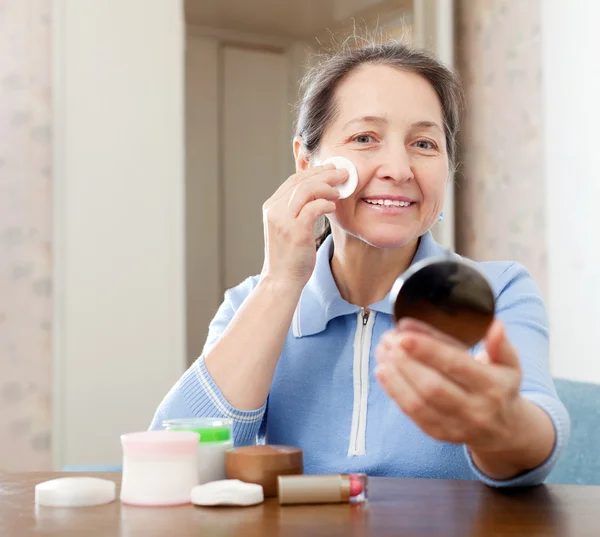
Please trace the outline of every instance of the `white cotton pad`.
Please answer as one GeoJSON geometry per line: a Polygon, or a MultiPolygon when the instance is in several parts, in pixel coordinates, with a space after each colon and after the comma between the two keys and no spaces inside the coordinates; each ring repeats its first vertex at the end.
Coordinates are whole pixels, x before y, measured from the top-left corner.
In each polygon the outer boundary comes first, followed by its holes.
{"type": "Polygon", "coordinates": [[[358,184],[358,173],[355,165],[347,158],[340,156],[335,156],[327,159],[320,165],[324,165],[331,162],[338,169],[347,169],[349,176],[347,181],[336,187],[340,193],[339,199],[349,198],[356,189],[358,184]]]}
{"type": "Polygon", "coordinates": [[[236,479],[228,479],[224,480],[215,481],[194,487],[191,492],[191,502],[196,505],[203,506],[216,506],[220,505],[243,506],[247,506],[259,504],[264,501],[264,497],[263,486],[256,484],[246,483],[236,479]]]}
{"type": "Polygon", "coordinates": [[[100,505],[110,503],[116,499],[116,486],[113,481],[91,477],[83,477],[75,476],[55,479],[38,484],[35,488],[35,503],[42,506],[55,507],[84,507],[100,505]]]}

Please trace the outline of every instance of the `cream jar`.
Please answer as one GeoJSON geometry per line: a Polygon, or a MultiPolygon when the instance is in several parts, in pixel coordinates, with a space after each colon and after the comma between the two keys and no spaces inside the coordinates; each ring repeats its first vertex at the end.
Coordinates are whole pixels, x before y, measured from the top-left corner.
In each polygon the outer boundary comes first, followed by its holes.
{"type": "Polygon", "coordinates": [[[123,458],[122,482],[120,498],[124,504],[143,506],[159,506],[191,504],[191,491],[198,483],[197,449],[199,438],[199,433],[187,431],[147,431],[121,435],[123,458]]]}
{"type": "Polygon", "coordinates": [[[303,474],[303,453],[302,449],[290,446],[284,446],[267,444],[267,445],[244,446],[236,448],[227,452],[225,458],[226,479],[237,479],[244,482],[258,484],[263,487],[265,497],[276,497],[278,493],[278,476],[303,474]]]}
{"type": "Polygon", "coordinates": [[[234,420],[223,418],[183,418],[163,421],[163,426],[169,431],[191,431],[199,434],[198,452],[198,482],[202,484],[225,479],[225,453],[234,447],[232,429],[234,420]]]}

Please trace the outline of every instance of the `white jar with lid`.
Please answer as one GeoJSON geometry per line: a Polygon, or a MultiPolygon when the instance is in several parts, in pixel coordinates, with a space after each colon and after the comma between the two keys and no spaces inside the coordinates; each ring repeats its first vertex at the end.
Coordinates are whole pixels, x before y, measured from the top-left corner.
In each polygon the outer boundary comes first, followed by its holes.
{"type": "Polygon", "coordinates": [[[225,479],[225,452],[234,447],[232,429],[234,420],[223,418],[182,418],[163,421],[163,426],[168,431],[191,431],[199,434],[198,451],[198,476],[199,484],[225,479]]]}
{"type": "Polygon", "coordinates": [[[191,500],[191,490],[198,485],[198,473],[197,450],[199,436],[198,432],[184,431],[171,432],[163,431],[147,431],[126,434],[121,436],[123,455],[123,469],[120,499],[125,504],[141,506],[164,506],[189,504],[191,500]]]}

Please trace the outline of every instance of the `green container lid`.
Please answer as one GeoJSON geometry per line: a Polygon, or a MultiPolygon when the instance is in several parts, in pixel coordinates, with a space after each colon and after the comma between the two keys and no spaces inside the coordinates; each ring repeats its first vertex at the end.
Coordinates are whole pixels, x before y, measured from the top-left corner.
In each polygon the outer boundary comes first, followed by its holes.
{"type": "Polygon", "coordinates": [[[167,420],[163,422],[163,426],[168,430],[175,431],[190,431],[198,433],[200,437],[199,443],[222,442],[229,441],[232,437],[231,431],[233,424],[232,419],[218,418],[182,418],[178,419],[167,420]]]}
{"type": "Polygon", "coordinates": [[[227,427],[214,427],[210,428],[202,427],[192,427],[178,426],[176,427],[172,427],[168,430],[190,431],[199,433],[200,437],[199,443],[212,442],[217,442],[228,441],[231,437],[230,429],[227,427]]]}

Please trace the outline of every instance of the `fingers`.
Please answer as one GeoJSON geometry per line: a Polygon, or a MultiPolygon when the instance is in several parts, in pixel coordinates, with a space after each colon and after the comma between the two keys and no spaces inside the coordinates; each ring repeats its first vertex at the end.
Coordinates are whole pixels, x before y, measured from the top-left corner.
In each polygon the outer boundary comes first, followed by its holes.
{"type": "Polygon", "coordinates": [[[390,331],[381,338],[386,345],[397,346],[401,348],[414,359],[437,371],[469,392],[477,392],[493,386],[495,381],[493,375],[488,366],[473,359],[471,355],[465,350],[432,337],[428,335],[414,332],[408,333],[400,333],[396,331],[390,331]]]}
{"type": "Polygon", "coordinates": [[[321,181],[324,181],[333,186],[345,182],[348,178],[348,171],[345,169],[337,169],[331,164],[325,164],[327,165],[310,168],[293,176],[293,180],[289,183],[293,187],[295,187],[307,180],[317,179],[321,181]]]}
{"type": "Polygon", "coordinates": [[[443,414],[462,415],[470,404],[469,395],[457,384],[434,369],[413,358],[398,347],[378,350],[376,357],[379,363],[393,365],[414,391],[426,405],[431,407],[443,414]]]}
{"type": "Polygon", "coordinates": [[[453,442],[477,444],[486,441],[506,420],[503,416],[508,405],[518,393],[521,377],[517,353],[506,337],[501,323],[494,323],[486,339],[486,347],[475,359],[465,350],[446,337],[441,337],[432,329],[416,324],[406,323],[385,334],[376,350],[376,358],[379,364],[376,369],[376,377],[386,392],[415,423],[427,434],[435,439],[453,442]]]}
{"type": "Polygon", "coordinates": [[[412,386],[408,382],[396,369],[392,363],[387,362],[383,362],[377,366],[376,373],[376,378],[389,396],[395,401],[405,414],[414,419],[418,418],[424,423],[432,425],[435,421],[435,416],[431,409],[427,408],[425,402],[412,386]]]}
{"type": "Polygon", "coordinates": [[[397,370],[392,363],[382,362],[376,368],[376,377],[382,387],[387,394],[411,420],[427,434],[438,440],[447,441],[454,441],[461,431],[459,427],[455,427],[455,419],[442,414],[431,406],[427,402],[408,381],[406,377],[397,370]]]}
{"type": "Polygon", "coordinates": [[[300,228],[312,236],[317,217],[334,212],[336,207],[335,202],[320,198],[309,202],[302,208],[297,218],[297,222],[300,228]]]}
{"type": "Polygon", "coordinates": [[[295,219],[302,210],[306,204],[317,199],[325,199],[333,202],[339,199],[339,191],[325,182],[314,180],[306,180],[295,188],[288,203],[290,210],[290,216],[295,219]]]}
{"type": "MultiPolygon", "coordinates": [[[[485,350],[479,352],[474,358],[481,363],[488,363],[492,362],[506,365],[512,367],[520,367],[517,351],[506,337],[503,324],[499,320],[495,320],[488,331],[485,342],[485,350]]],[[[467,350],[467,346],[462,342],[452,337],[421,321],[410,318],[404,318],[397,323],[397,327],[400,332],[413,332],[425,334],[435,338],[442,342],[467,350]]]]}
{"type": "Polygon", "coordinates": [[[317,179],[322,182],[326,182],[332,186],[343,183],[348,178],[348,173],[345,169],[340,170],[336,169],[333,164],[329,163],[325,165],[307,169],[296,173],[289,177],[276,191],[269,201],[273,203],[289,197],[296,187],[305,181],[312,179],[317,179]]]}
{"type": "Polygon", "coordinates": [[[430,325],[419,320],[406,317],[397,322],[397,327],[400,332],[417,332],[426,334],[448,344],[467,350],[468,346],[461,341],[435,328],[430,325]]]}
{"type": "Polygon", "coordinates": [[[517,351],[506,336],[504,326],[499,320],[495,320],[490,328],[486,337],[485,344],[486,351],[490,362],[504,365],[515,368],[520,368],[520,364],[517,351]]]}

